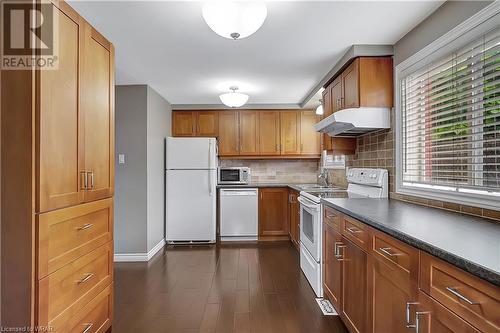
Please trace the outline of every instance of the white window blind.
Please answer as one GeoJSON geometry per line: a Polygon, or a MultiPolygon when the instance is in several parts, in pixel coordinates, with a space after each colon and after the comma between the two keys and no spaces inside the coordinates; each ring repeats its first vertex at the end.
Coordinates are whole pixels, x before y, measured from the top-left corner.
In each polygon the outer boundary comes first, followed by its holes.
{"type": "Polygon", "coordinates": [[[403,186],[424,189],[442,190],[474,195],[500,196],[500,28],[496,28],[470,44],[453,52],[446,57],[402,78],[401,85],[401,130],[402,154],[401,177],[403,186]]]}

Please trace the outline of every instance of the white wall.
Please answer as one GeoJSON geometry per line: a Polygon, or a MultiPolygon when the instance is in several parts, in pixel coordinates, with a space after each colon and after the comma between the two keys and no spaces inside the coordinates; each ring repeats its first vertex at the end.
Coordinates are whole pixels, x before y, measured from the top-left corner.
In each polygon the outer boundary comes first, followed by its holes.
{"type": "Polygon", "coordinates": [[[144,256],[160,242],[164,239],[164,211],[165,207],[164,188],[165,167],[164,162],[164,142],[166,137],[170,135],[171,107],[169,103],[155,91],[146,85],[131,85],[127,86],[116,86],[115,121],[116,135],[115,180],[115,255],[140,255],[144,256]],[[125,154],[125,164],[118,164],[118,154],[125,154]]]}
{"type": "Polygon", "coordinates": [[[147,250],[146,236],[147,214],[147,171],[146,166],[147,156],[146,152],[147,140],[147,87],[143,85],[133,85],[129,86],[116,86],[115,91],[115,133],[116,139],[115,170],[114,231],[115,253],[141,253],[147,250]],[[126,161],[124,165],[118,163],[118,154],[125,154],[126,161]]]}
{"type": "Polygon", "coordinates": [[[171,115],[172,109],[169,103],[153,89],[148,86],[147,93],[147,250],[149,251],[163,239],[165,238],[165,195],[164,191],[165,177],[165,152],[164,148],[165,138],[170,135],[171,129],[171,115]]]}

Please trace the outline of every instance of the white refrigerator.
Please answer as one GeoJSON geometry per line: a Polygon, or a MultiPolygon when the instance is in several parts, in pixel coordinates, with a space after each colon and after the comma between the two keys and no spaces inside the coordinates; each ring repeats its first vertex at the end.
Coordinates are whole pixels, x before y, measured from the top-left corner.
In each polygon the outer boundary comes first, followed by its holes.
{"type": "Polygon", "coordinates": [[[215,138],[176,138],[168,137],[166,142],[166,241],[171,244],[182,243],[214,243],[216,239],[216,194],[217,172],[217,144],[215,138]]]}

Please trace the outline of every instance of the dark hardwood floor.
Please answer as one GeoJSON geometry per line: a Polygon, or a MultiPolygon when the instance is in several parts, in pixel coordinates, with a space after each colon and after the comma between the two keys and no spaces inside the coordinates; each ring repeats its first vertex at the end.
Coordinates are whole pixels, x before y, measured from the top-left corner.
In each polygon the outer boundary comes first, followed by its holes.
{"type": "Polygon", "coordinates": [[[115,296],[113,333],[138,332],[205,332],[247,332],[264,333],[277,332],[290,333],[301,332],[308,333],[321,332],[342,333],[348,331],[337,316],[323,316],[315,302],[313,292],[300,270],[298,254],[289,241],[270,244],[226,245],[195,247],[170,247],[156,256],[148,263],[115,263],[115,296]]]}

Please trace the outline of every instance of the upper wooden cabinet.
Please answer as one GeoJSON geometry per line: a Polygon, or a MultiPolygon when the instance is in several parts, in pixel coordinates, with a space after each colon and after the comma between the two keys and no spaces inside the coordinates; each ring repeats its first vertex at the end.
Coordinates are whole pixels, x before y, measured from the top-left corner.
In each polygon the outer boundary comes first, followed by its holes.
{"type": "Polygon", "coordinates": [[[280,151],[281,155],[300,155],[300,111],[280,111],[281,133],[281,140],[280,151]]]}
{"type": "Polygon", "coordinates": [[[239,154],[239,146],[238,139],[239,141],[238,119],[238,112],[230,111],[219,111],[218,118],[218,148],[219,156],[231,156],[239,154]]]}
{"type": "Polygon", "coordinates": [[[280,155],[280,115],[279,111],[258,111],[260,124],[259,129],[259,151],[260,155],[280,155]]]}
{"type": "Polygon", "coordinates": [[[321,150],[320,135],[314,129],[314,124],[319,120],[313,110],[231,110],[209,111],[186,110],[172,112],[172,136],[183,137],[214,136],[218,138],[219,156],[227,158],[319,158],[321,150]]]}
{"type": "MultiPolygon", "coordinates": [[[[36,106],[39,117],[39,145],[36,153],[38,157],[38,185],[37,212],[43,212],[112,196],[114,184],[114,49],[110,43],[68,7],[65,13],[59,16],[60,42],[59,69],[52,71],[38,71],[34,74],[39,78],[38,86],[40,90],[40,104],[36,106]]],[[[64,3],[58,10],[66,9],[64,3]]]]}
{"type": "Polygon", "coordinates": [[[88,24],[85,31],[85,39],[81,88],[82,95],[81,104],[84,118],[85,134],[84,138],[85,166],[87,184],[85,193],[85,201],[92,201],[112,196],[114,185],[114,46],[88,24]]]}
{"type": "MultiPolygon", "coordinates": [[[[324,112],[323,119],[342,109],[362,107],[387,107],[389,108],[393,106],[393,62],[391,57],[360,57],[354,59],[331,83],[326,86],[323,95],[323,106],[324,112]]],[[[350,145],[355,145],[355,138],[348,138],[343,140],[338,147],[327,134],[323,134],[323,149],[346,154],[354,154],[354,150],[345,149],[346,141],[351,141],[350,145]]]]}
{"type": "Polygon", "coordinates": [[[239,111],[239,155],[259,155],[259,118],[258,111],[239,111]]]}
{"type": "Polygon", "coordinates": [[[305,110],[300,112],[300,155],[315,155],[320,154],[321,149],[320,144],[320,137],[319,133],[315,130],[314,126],[319,120],[314,110],[305,110]]]}
{"type": "Polygon", "coordinates": [[[84,121],[86,117],[80,111],[80,97],[79,87],[81,80],[80,64],[82,57],[80,50],[80,41],[84,41],[84,22],[71,10],[66,14],[58,8],[62,15],[58,15],[59,19],[59,42],[61,46],[59,56],[59,70],[42,70],[35,73],[38,78],[39,98],[40,103],[37,107],[39,130],[39,143],[37,152],[38,160],[38,173],[39,189],[37,206],[37,211],[46,211],[67,206],[76,205],[83,200],[83,178],[79,177],[80,172],[84,172],[85,157],[83,148],[84,134],[84,121]]]}
{"type": "Polygon", "coordinates": [[[216,137],[218,134],[218,117],[219,111],[172,111],[172,135],[179,137],[191,137],[195,136],[206,137],[216,137]]]}
{"type": "Polygon", "coordinates": [[[367,107],[393,107],[393,62],[391,57],[360,57],[354,59],[325,89],[323,93],[323,98],[324,118],[337,111],[348,108],[367,107]]]}
{"type": "Polygon", "coordinates": [[[181,137],[185,136],[189,137],[194,136],[195,132],[196,120],[196,112],[188,111],[173,111],[172,114],[172,135],[181,137]]]}

